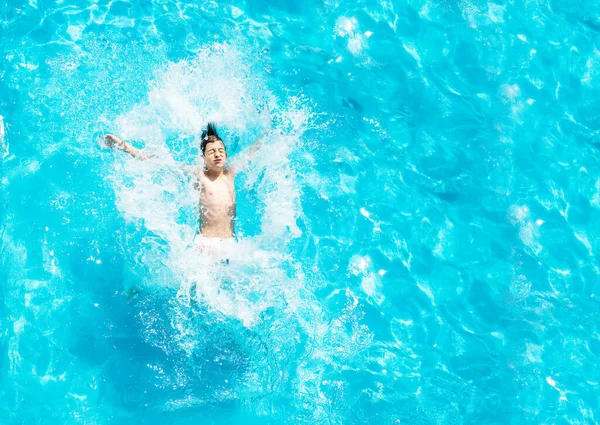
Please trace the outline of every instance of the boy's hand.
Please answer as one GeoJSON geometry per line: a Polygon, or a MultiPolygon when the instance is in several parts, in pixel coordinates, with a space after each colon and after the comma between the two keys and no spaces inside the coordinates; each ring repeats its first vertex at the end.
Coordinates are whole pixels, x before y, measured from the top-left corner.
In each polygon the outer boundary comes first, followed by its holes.
{"type": "Polygon", "coordinates": [[[122,141],[122,140],[115,136],[111,134],[104,135],[104,139],[105,145],[111,148],[115,148],[124,149],[126,143],[122,141]]]}
{"type": "Polygon", "coordinates": [[[145,152],[132,146],[130,144],[111,134],[104,135],[104,144],[111,148],[116,148],[121,150],[138,159],[145,160],[154,157],[154,155],[149,155],[145,152]]]}

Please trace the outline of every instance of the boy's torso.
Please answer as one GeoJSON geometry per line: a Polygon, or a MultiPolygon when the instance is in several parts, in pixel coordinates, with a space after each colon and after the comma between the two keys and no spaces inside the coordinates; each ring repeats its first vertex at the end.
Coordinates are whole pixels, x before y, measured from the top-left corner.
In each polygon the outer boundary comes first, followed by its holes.
{"type": "Polygon", "coordinates": [[[228,238],[233,237],[234,231],[233,225],[236,213],[236,205],[234,181],[234,175],[231,173],[224,173],[214,180],[209,179],[201,170],[196,173],[199,183],[198,188],[200,192],[200,198],[199,202],[200,210],[200,221],[201,227],[200,231],[203,236],[208,237],[228,238]]]}

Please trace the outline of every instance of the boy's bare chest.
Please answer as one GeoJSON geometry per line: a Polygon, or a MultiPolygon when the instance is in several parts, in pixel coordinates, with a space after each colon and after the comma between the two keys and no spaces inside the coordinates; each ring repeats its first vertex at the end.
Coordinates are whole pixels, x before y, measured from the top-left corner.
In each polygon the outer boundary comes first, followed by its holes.
{"type": "Polygon", "coordinates": [[[211,181],[207,179],[203,179],[200,191],[200,203],[205,206],[229,206],[235,203],[235,194],[233,182],[229,182],[227,179],[218,179],[214,181],[211,181]]]}

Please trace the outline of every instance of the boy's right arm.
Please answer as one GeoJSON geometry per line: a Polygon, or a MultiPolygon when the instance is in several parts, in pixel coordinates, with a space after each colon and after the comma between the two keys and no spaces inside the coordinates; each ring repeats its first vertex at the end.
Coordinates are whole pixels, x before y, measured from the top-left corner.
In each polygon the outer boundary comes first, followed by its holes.
{"type": "Polygon", "coordinates": [[[148,159],[149,155],[141,150],[134,147],[130,144],[111,134],[107,134],[104,138],[106,145],[111,148],[116,148],[122,150],[127,153],[136,158],[143,160],[148,159]]]}
{"type": "MultiPolygon", "coordinates": [[[[130,144],[111,134],[107,134],[104,139],[105,143],[108,147],[122,150],[135,158],[142,160],[157,158],[155,155],[149,154],[140,149],[135,148],[130,144]]],[[[194,178],[198,178],[198,168],[195,166],[182,164],[171,159],[171,160],[164,164],[176,169],[184,171],[194,178]]]]}

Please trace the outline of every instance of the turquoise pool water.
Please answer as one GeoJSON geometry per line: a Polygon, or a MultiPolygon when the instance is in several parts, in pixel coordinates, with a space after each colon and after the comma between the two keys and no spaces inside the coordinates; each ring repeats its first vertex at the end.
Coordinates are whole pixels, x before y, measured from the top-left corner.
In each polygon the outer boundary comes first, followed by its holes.
{"type": "Polygon", "coordinates": [[[240,1],[229,2],[11,0],[0,5],[0,424],[593,424],[599,420],[600,288],[598,259],[600,214],[600,39],[597,1],[364,0],[240,1]],[[228,251],[229,265],[211,261],[189,246],[197,228],[197,196],[187,176],[167,165],[172,159],[191,164],[198,158],[196,135],[209,119],[217,122],[232,155],[246,147],[266,129],[269,135],[251,167],[237,179],[239,244],[228,251]],[[97,137],[109,131],[159,154],[161,162],[139,162],[98,146],[97,137]]]}

